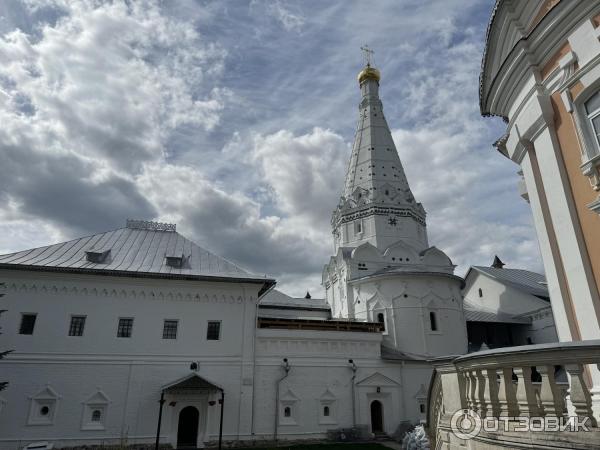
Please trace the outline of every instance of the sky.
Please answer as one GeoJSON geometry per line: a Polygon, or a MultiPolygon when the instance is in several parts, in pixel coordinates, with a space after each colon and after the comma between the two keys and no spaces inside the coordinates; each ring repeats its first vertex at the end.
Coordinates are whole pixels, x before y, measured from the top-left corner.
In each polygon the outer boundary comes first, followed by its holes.
{"type": "Polygon", "coordinates": [[[471,265],[490,265],[496,253],[509,267],[543,271],[530,210],[518,192],[518,167],[491,147],[506,127],[500,118],[481,118],[478,105],[478,81],[486,28],[493,2],[489,0],[404,0],[200,1],[2,0],[0,8],[0,254],[51,244],[124,226],[127,218],[175,222],[178,231],[198,244],[252,272],[276,277],[280,289],[292,295],[322,296],[321,271],[334,249],[329,219],[343,189],[345,171],[355,130],[360,97],[356,76],[364,64],[360,47],[366,44],[375,51],[374,64],[382,73],[380,92],[388,122],[413,193],[427,211],[429,242],[449,254],[461,277],[471,265]]]}

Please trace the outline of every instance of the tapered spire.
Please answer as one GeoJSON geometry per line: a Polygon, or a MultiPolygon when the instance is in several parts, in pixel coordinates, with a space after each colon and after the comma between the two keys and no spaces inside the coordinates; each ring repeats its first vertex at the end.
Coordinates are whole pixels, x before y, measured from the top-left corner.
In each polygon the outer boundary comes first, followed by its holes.
{"type": "Polygon", "coordinates": [[[416,247],[426,248],[427,242],[425,227],[425,212],[421,204],[416,202],[410,188],[388,125],[383,112],[383,106],[379,96],[380,71],[371,65],[370,58],[358,76],[361,98],[359,105],[359,115],[353,147],[346,173],[344,189],[338,207],[334,213],[332,220],[336,248],[340,246],[353,246],[368,241],[382,250],[393,241],[406,240],[416,247]],[[360,211],[361,223],[356,223],[356,230],[365,230],[353,232],[342,226],[343,223],[355,222],[354,216],[360,211]],[[379,219],[367,220],[371,216],[379,216],[379,219]]]}
{"type": "Polygon", "coordinates": [[[362,96],[359,106],[359,115],[353,148],[349,164],[347,169],[344,196],[349,199],[358,188],[368,191],[368,195],[374,199],[380,196],[382,202],[396,203],[399,201],[414,200],[410,189],[388,125],[383,112],[383,107],[378,92],[380,75],[378,70],[370,66],[366,66],[359,74],[359,84],[362,96]]]}

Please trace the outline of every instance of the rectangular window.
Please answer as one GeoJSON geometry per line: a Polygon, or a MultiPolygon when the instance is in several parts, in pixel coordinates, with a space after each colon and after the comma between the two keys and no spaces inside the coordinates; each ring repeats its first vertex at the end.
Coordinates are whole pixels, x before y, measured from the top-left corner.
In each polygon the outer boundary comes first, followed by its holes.
{"type": "Polygon", "coordinates": [[[21,322],[19,330],[19,334],[26,335],[32,335],[34,330],[37,314],[22,314],[21,322]]]}
{"type": "Polygon", "coordinates": [[[220,330],[221,322],[219,321],[210,321],[208,322],[207,331],[207,340],[219,340],[220,338],[220,330]]]}
{"type": "Polygon", "coordinates": [[[178,320],[164,320],[163,333],[163,339],[177,339],[178,320]]]}
{"type": "Polygon", "coordinates": [[[71,316],[71,320],[69,328],[69,336],[82,336],[83,334],[86,318],[86,316],[71,316]]]}
{"type": "Polygon", "coordinates": [[[597,92],[590,98],[585,102],[585,107],[588,118],[591,124],[592,129],[596,139],[596,145],[600,144],[600,91],[597,92]]]}
{"type": "Polygon", "coordinates": [[[126,338],[127,338],[131,337],[132,333],[133,322],[133,318],[121,318],[120,317],[118,326],[117,337],[126,338]]]}
{"type": "Polygon", "coordinates": [[[362,225],[362,221],[360,219],[355,222],[354,223],[354,230],[355,234],[359,234],[362,233],[363,229],[362,225]]]}

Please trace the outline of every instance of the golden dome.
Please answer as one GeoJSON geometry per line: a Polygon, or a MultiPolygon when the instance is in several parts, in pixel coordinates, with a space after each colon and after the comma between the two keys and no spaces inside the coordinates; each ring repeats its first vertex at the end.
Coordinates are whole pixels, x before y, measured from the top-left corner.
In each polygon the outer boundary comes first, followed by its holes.
{"type": "Polygon", "coordinates": [[[372,79],[378,82],[379,82],[380,78],[380,74],[379,70],[368,65],[358,74],[358,80],[359,84],[362,84],[362,82],[368,79],[372,79]]]}

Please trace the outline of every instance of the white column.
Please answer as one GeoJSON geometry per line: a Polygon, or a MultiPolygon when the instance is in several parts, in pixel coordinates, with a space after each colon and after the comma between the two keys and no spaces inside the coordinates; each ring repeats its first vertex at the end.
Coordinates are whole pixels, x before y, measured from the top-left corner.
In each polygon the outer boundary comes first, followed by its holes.
{"type": "Polygon", "coordinates": [[[571,201],[570,187],[562,163],[557,160],[557,154],[560,150],[558,141],[554,138],[550,129],[546,128],[535,138],[534,145],[541,176],[543,180],[549,209],[552,217],[557,243],[559,247],[573,302],[582,339],[600,339],[600,329],[596,315],[594,303],[597,295],[591,287],[595,282],[591,275],[586,253],[582,255],[580,246],[585,244],[581,240],[577,216],[571,201]]]}

